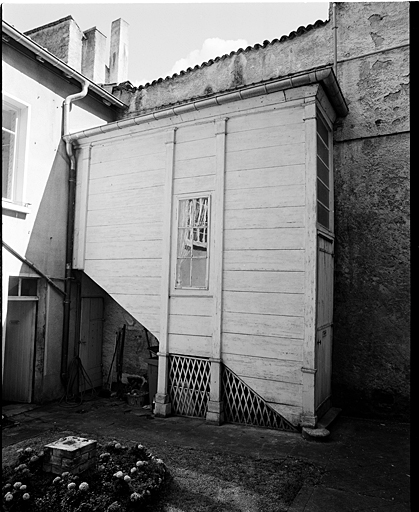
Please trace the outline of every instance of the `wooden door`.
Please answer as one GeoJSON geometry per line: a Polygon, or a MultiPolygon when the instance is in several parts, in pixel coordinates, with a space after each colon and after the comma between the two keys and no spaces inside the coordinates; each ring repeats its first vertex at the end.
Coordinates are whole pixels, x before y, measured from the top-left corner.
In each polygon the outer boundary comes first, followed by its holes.
{"type": "Polygon", "coordinates": [[[320,415],[328,409],[328,402],[331,396],[332,343],[333,335],[333,272],[334,268],[333,253],[333,239],[318,234],[317,259],[317,308],[316,331],[316,366],[317,370],[316,377],[316,411],[322,407],[326,410],[321,411],[320,415]]]}
{"type": "Polygon", "coordinates": [[[37,302],[34,300],[25,300],[23,301],[9,301],[6,322],[6,332],[4,370],[2,398],[8,401],[28,403],[32,401],[34,363],[35,328],[36,320],[36,308],[37,302]]]}
{"type": "Polygon", "coordinates": [[[103,331],[103,298],[81,298],[81,322],[79,348],[79,356],[84,369],[88,376],[87,383],[83,378],[79,383],[80,391],[97,387],[103,385],[102,368],[102,353],[103,331]]]}

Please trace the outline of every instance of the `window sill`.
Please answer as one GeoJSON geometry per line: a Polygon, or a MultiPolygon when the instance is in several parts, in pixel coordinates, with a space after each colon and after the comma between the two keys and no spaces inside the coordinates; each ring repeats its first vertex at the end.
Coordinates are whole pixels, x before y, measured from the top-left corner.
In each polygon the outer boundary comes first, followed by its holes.
{"type": "Polygon", "coordinates": [[[26,215],[30,213],[31,211],[29,207],[29,205],[23,205],[19,204],[3,199],[2,200],[2,210],[4,210],[19,213],[26,215]]]}

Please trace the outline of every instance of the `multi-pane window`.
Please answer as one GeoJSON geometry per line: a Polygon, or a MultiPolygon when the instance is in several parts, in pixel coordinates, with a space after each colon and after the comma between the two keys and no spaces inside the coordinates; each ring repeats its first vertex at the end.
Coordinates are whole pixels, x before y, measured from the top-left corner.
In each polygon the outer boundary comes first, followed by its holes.
{"type": "Polygon", "coordinates": [[[9,297],[20,296],[30,297],[33,296],[37,296],[38,282],[40,278],[26,278],[14,276],[10,276],[9,279],[9,289],[8,293],[9,297]]]}
{"type": "Polygon", "coordinates": [[[2,121],[2,194],[4,198],[13,200],[14,182],[16,163],[16,155],[18,119],[16,111],[8,109],[3,102],[2,121]]]}
{"type": "Polygon", "coordinates": [[[326,123],[319,113],[317,116],[317,219],[318,223],[329,229],[330,225],[331,196],[330,189],[331,185],[330,172],[331,147],[330,136],[330,131],[326,123]]]}
{"type": "Polygon", "coordinates": [[[203,197],[183,199],[179,201],[178,216],[176,279],[175,288],[180,289],[189,288],[204,289],[208,289],[209,246],[209,197],[203,197]]]}
{"type": "Polygon", "coordinates": [[[29,112],[29,106],[22,103],[7,95],[4,95],[2,103],[2,198],[8,202],[23,204],[24,174],[26,151],[27,132],[29,112]]]}

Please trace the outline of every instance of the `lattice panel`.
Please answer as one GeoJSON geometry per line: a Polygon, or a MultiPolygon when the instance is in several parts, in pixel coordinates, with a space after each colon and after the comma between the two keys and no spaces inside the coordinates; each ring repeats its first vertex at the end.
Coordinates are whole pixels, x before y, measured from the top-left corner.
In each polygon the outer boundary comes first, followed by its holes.
{"type": "Polygon", "coordinates": [[[189,357],[170,355],[169,378],[169,391],[173,412],[178,415],[205,418],[207,411],[207,405],[209,400],[210,390],[210,362],[206,359],[201,359],[189,357]]]}
{"type": "Polygon", "coordinates": [[[224,412],[225,421],[231,423],[236,423],[289,431],[297,431],[297,429],[277,412],[273,409],[235,374],[228,368],[224,365],[223,370],[223,390],[224,412]]]}

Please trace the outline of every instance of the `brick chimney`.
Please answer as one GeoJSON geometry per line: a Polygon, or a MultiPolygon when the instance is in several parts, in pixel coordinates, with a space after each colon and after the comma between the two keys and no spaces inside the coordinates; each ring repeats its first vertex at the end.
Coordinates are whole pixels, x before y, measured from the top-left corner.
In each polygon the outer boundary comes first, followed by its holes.
{"type": "Polygon", "coordinates": [[[34,41],[60,59],[74,69],[79,72],[81,71],[82,53],[82,42],[83,34],[71,15],[67,17],[29,31],[24,33],[34,41]]]}
{"type": "Polygon", "coordinates": [[[105,83],[106,79],[106,36],[101,33],[96,27],[94,27],[83,32],[84,36],[82,44],[82,62],[81,71],[83,75],[95,82],[101,84],[105,83]]]}
{"type": "Polygon", "coordinates": [[[118,84],[128,80],[128,23],[122,19],[119,19],[112,22],[111,31],[110,49],[109,70],[109,75],[107,83],[116,83],[118,84]]]}

